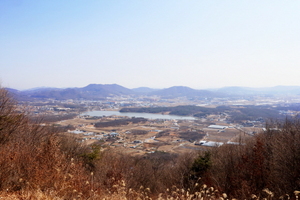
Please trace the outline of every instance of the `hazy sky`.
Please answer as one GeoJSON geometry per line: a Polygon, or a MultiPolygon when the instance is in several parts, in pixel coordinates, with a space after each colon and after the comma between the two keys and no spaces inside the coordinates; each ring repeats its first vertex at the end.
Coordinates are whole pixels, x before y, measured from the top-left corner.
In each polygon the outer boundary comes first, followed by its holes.
{"type": "Polygon", "coordinates": [[[0,0],[0,79],[2,86],[23,89],[43,86],[56,87],[82,87],[91,83],[108,84],[116,83],[129,88],[141,87],[164,88],[172,86],[188,86],[196,89],[229,86],[247,86],[251,87],[285,85],[300,85],[300,0],[183,0],[179,1],[173,0],[61,0],[0,0]]]}

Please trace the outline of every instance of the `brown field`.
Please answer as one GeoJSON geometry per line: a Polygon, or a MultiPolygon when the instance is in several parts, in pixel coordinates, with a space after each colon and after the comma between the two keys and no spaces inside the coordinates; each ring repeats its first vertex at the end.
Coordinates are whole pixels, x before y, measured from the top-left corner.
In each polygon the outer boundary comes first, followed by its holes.
{"type": "MultiPolygon", "coordinates": [[[[202,140],[218,142],[228,142],[226,141],[236,142],[241,140],[241,138],[246,138],[247,136],[244,132],[248,132],[253,131],[253,128],[247,128],[240,130],[233,128],[228,128],[223,130],[206,128],[209,124],[192,121],[188,121],[180,120],[176,121],[172,120],[166,121],[160,121],[150,120],[136,124],[130,123],[126,125],[104,127],[98,128],[94,126],[95,123],[105,121],[112,121],[117,119],[121,119],[123,118],[114,116],[100,119],[92,119],[76,118],[59,122],[60,126],[66,126],[71,125],[82,131],[92,132],[98,135],[104,135],[112,132],[116,132],[119,134],[117,138],[113,139],[106,139],[104,143],[101,144],[106,147],[113,148],[118,151],[127,153],[141,155],[139,154],[150,153],[156,151],[161,151],[173,153],[183,153],[191,151],[204,149],[208,147],[196,146],[193,141],[188,141],[182,138],[179,133],[182,132],[193,133],[197,135],[197,133],[204,135],[204,137],[199,135],[199,139],[195,142],[202,140]],[[139,143],[133,141],[141,141],[139,143]],[[154,140],[153,137],[157,137],[154,140]]],[[[90,136],[86,136],[83,134],[77,134],[76,137],[84,139],[86,144],[91,144],[99,141],[90,136]]],[[[218,125],[227,125],[221,123],[218,125]]]]}

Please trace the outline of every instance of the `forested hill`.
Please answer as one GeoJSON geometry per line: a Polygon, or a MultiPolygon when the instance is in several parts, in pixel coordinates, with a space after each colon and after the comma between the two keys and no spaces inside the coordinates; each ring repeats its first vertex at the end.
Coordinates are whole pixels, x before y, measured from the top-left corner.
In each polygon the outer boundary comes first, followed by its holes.
{"type": "Polygon", "coordinates": [[[80,99],[95,100],[102,99],[107,97],[125,95],[133,95],[131,96],[140,95],[154,95],[163,97],[168,98],[173,98],[186,96],[187,97],[198,97],[203,98],[216,96],[217,93],[206,90],[198,90],[186,87],[181,86],[177,86],[165,89],[161,89],[141,88],[131,89],[115,84],[91,84],[81,88],[67,88],[63,89],[57,88],[40,88],[29,90],[19,91],[12,89],[9,90],[17,97],[23,99],[30,98],[45,99],[50,98],[59,100],[70,99],[80,99]]]}

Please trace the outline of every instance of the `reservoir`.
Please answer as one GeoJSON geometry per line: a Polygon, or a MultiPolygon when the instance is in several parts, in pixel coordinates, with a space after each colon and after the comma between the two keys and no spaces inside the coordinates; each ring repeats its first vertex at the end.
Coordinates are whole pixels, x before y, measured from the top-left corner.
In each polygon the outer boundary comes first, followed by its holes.
{"type": "Polygon", "coordinates": [[[148,119],[168,119],[185,120],[195,120],[196,118],[190,116],[186,116],[168,115],[159,114],[147,113],[140,113],[128,112],[110,111],[89,111],[87,112],[81,114],[81,115],[100,116],[110,116],[114,115],[119,116],[136,117],[136,118],[140,117],[148,119]]]}

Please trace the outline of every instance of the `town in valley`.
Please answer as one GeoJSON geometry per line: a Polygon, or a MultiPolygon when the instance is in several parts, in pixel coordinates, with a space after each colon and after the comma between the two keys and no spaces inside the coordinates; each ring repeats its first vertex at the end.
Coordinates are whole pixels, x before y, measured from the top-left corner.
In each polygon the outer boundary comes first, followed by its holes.
{"type": "Polygon", "coordinates": [[[278,96],[274,95],[251,95],[203,97],[182,96],[178,95],[166,97],[161,95],[129,94],[118,94],[104,97],[100,99],[67,98],[63,99],[53,98],[33,98],[29,101],[21,100],[19,104],[21,108],[25,106],[33,120],[42,118],[41,125],[58,127],[65,134],[70,135],[84,144],[93,144],[100,145],[102,149],[112,148],[118,151],[133,154],[141,154],[159,152],[179,153],[194,150],[202,150],[223,145],[242,145],[246,139],[264,131],[269,120],[279,120],[288,117],[298,117],[300,95],[292,95],[278,96]]]}

